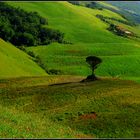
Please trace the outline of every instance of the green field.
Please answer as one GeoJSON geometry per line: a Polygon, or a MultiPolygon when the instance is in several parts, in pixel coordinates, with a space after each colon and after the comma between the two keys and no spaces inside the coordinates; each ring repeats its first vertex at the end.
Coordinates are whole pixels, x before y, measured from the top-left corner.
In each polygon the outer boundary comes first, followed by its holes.
{"type": "MultiPolygon", "coordinates": [[[[9,4],[23,9],[29,11],[36,11],[42,16],[48,19],[49,27],[51,27],[65,33],[65,40],[73,44],[69,44],[51,43],[50,45],[38,46],[31,46],[26,48],[26,51],[32,51],[35,55],[40,57],[43,63],[48,70],[60,70],[60,75],[49,75],[33,61],[31,57],[11,44],[0,39],[0,123],[0,138],[140,138],[140,124],[139,120],[140,116],[140,83],[140,43],[139,39],[133,38],[125,38],[114,34],[106,29],[108,25],[96,17],[96,14],[100,14],[118,19],[125,20],[125,19],[116,13],[103,9],[105,10],[90,9],[85,7],[73,5],[67,2],[8,2],[9,4]],[[79,82],[92,72],[85,61],[86,57],[91,55],[99,56],[104,61],[95,72],[99,79],[99,80],[92,82],[79,82]]],[[[117,22],[117,23],[139,35],[140,28],[139,26],[133,27],[117,22]]]]}
{"type": "Polygon", "coordinates": [[[45,71],[41,68],[34,62],[31,59],[27,54],[22,51],[18,49],[14,46],[9,43],[6,42],[1,39],[0,40],[0,78],[11,77],[29,76],[35,76],[46,75],[45,71]]]}
{"type": "Polygon", "coordinates": [[[112,137],[131,138],[140,136],[139,125],[139,111],[140,85],[134,82],[130,81],[123,81],[115,79],[102,79],[96,82],[82,83],[78,82],[82,79],[82,77],[60,76],[52,76],[48,77],[24,78],[1,80],[0,85],[0,109],[0,123],[0,136],[5,138],[9,137],[32,138],[30,137],[39,138],[66,138],[70,137],[79,138],[85,138],[106,137],[110,138],[112,137]],[[95,117],[91,115],[91,112],[95,112],[97,116],[95,117]],[[60,82],[65,83],[59,85],[60,82]]]}
{"type": "MultiPolygon", "coordinates": [[[[103,59],[103,63],[97,71],[97,74],[103,76],[119,77],[126,78],[126,77],[134,79],[139,80],[140,74],[138,67],[140,67],[139,55],[140,55],[140,42],[134,39],[131,40],[123,37],[117,36],[110,32],[106,30],[108,25],[96,18],[96,14],[101,14],[105,16],[112,17],[119,19],[125,20],[119,15],[108,10],[103,10],[91,9],[80,6],[76,6],[71,4],[67,2],[49,2],[43,3],[9,3],[15,6],[19,6],[26,10],[31,11],[37,11],[41,15],[47,18],[50,26],[59,30],[65,33],[65,40],[69,41],[73,43],[72,45],[68,44],[64,45],[65,44],[57,44],[55,43],[47,46],[43,46],[35,47],[28,48],[28,50],[35,52],[35,54],[40,56],[45,65],[49,69],[54,69],[61,70],[61,74],[84,75],[84,76],[88,74],[89,70],[85,62],[85,58],[90,55],[94,55],[99,56],[103,59]],[[57,11],[54,13],[54,9],[57,11]]],[[[135,32],[139,32],[138,27],[132,27],[133,31],[135,28],[135,32]]]]}

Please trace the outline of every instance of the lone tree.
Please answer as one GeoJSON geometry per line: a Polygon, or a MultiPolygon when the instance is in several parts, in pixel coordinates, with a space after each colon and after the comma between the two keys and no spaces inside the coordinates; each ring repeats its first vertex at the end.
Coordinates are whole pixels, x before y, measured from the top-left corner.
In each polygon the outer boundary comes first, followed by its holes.
{"type": "Polygon", "coordinates": [[[87,77],[88,80],[97,80],[97,78],[94,73],[95,70],[102,61],[99,57],[93,56],[88,56],[86,59],[86,61],[89,65],[92,71],[92,74],[87,77]]]}

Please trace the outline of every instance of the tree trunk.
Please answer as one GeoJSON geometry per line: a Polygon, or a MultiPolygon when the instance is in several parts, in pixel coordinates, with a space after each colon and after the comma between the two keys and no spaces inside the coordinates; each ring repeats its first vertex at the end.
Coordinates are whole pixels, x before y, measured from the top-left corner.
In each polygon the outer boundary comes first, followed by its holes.
{"type": "Polygon", "coordinates": [[[87,77],[87,78],[82,80],[81,82],[93,81],[97,80],[97,78],[94,73],[94,70],[92,70],[92,74],[88,76],[87,77]]]}
{"type": "Polygon", "coordinates": [[[92,73],[91,78],[91,80],[97,80],[97,78],[94,73],[92,73]]]}
{"type": "Polygon", "coordinates": [[[98,79],[97,78],[95,75],[94,70],[92,70],[92,74],[88,76],[87,77],[86,79],[90,81],[94,81],[98,79]]]}

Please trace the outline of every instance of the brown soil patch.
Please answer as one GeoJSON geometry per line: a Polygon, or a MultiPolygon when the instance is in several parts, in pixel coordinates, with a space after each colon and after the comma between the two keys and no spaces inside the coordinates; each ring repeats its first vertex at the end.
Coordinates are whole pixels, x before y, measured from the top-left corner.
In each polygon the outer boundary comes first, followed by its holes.
{"type": "Polygon", "coordinates": [[[95,138],[95,136],[88,135],[82,134],[78,134],[74,136],[77,138],[95,138]]]}
{"type": "Polygon", "coordinates": [[[6,86],[6,84],[1,83],[0,86],[0,88],[5,88],[6,86]]]}
{"type": "Polygon", "coordinates": [[[95,112],[93,112],[89,114],[80,115],[80,119],[85,119],[83,120],[90,119],[96,119],[97,115],[95,112]]]}

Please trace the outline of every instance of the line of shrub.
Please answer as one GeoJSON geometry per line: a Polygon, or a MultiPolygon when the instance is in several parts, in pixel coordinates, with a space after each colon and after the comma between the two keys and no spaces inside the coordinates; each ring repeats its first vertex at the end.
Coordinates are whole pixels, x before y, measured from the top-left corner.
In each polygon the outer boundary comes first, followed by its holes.
{"type": "Polygon", "coordinates": [[[104,16],[100,14],[97,14],[96,17],[103,21],[107,23],[112,23],[107,20],[113,20],[127,25],[132,26],[136,26],[136,24],[132,22],[130,22],[123,20],[111,17],[104,16]]]}

